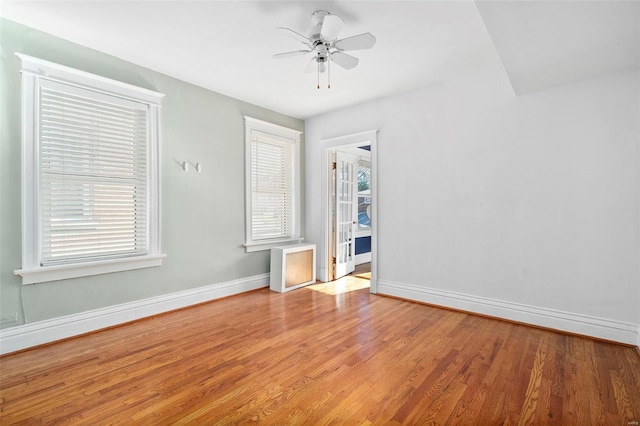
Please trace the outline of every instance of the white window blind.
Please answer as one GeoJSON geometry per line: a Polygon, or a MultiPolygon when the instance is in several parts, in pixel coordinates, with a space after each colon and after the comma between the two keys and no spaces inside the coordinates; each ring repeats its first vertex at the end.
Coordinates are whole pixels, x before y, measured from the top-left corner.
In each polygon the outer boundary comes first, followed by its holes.
{"type": "Polygon", "coordinates": [[[251,146],[251,241],[257,241],[290,238],[295,234],[295,187],[294,183],[295,171],[294,155],[295,151],[295,141],[287,138],[278,136],[252,129],[250,138],[251,146]]]}
{"type": "Polygon", "coordinates": [[[21,276],[23,284],[41,283],[100,274],[161,266],[165,255],[160,252],[160,114],[162,93],[121,82],[16,52],[21,61],[22,85],[22,268],[14,270],[14,274],[21,276]]]}
{"type": "Polygon", "coordinates": [[[39,150],[41,196],[39,209],[41,225],[40,246],[40,266],[46,266],[142,255],[147,252],[147,171],[148,105],[110,95],[55,82],[43,82],[40,89],[40,145],[39,150]]]}

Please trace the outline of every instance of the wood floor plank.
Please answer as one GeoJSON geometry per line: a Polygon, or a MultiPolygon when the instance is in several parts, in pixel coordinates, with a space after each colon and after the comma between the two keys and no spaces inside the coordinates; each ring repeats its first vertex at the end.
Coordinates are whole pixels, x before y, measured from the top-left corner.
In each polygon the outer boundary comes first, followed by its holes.
{"type": "Polygon", "coordinates": [[[525,395],[524,401],[520,415],[520,421],[524,424],[534,424],[539,423],[540,419],[536,419],[536,415],[543,412],[543,407],[541,394],[544,390],[543,388],[542,377],[547,354],[547,345],[544,336],[538,347],[529,376],[529,381],[525,395]]]}
{"type": "Polygon", "coordinates": [[[314,285],[282,294],[263,289],[197,306],[0,358],[0,424],[226,424],[259,423],[267,425],[314,424],[393,425],[398,424],[632,424],[640,419],[640,354],[632,348],[370,294],[361,273],[335,283],[314,285]]]}

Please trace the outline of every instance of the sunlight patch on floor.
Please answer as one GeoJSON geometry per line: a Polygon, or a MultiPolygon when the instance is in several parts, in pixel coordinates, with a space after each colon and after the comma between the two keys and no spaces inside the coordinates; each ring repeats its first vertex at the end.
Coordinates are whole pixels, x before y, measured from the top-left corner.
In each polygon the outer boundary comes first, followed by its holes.
{"type": "Polygon", "coordinates": [[[362,274],[347,276],[332,282],[316,284],[308,286],[306,287],[315,291],[321,292],[328,295],[337,295],[359,290],[365,289],[370,287],[370,273],[362,273],[362,274]]]}
{"type": "Polygon", "coordinates": [[[352,274],[352,276],[368,280],[370,281],[371,277],[371,272],[365,272],[361,273],[356,273],[352,274]]]}

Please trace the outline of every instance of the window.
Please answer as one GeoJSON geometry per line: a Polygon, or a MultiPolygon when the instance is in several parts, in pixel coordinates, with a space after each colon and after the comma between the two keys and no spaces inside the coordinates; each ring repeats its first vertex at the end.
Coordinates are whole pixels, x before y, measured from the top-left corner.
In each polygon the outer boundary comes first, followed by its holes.
{"type": "Polygon", "coordinates": [[[360,158],[358,160],[358,228],[365,229],[369,229],[371,226],[371,163],[370,159],[360,158]]]}
{"type": "Polygon", "coordinates": [[[248,251],[266,250],[281,244],[301,241],[300,234],[299,163],[298,165],[300,137],[301,132],[262,121],[249,117],[245,117],[245,144],[246,166],[245,174],[246,196],[246,237],[245,246],[248,251]]]}
{"type": "Polygon", "coordinates": [[[132,86],[35,58],[18,54],[22,61],[23,118],[22,210],[23,214],[23,267],[14,273],[22,276],[23,284],[28,284],[160,265],[164,256],[159,253],[159,176],[158,171],[159,107],[162,94],[132,86]]]}

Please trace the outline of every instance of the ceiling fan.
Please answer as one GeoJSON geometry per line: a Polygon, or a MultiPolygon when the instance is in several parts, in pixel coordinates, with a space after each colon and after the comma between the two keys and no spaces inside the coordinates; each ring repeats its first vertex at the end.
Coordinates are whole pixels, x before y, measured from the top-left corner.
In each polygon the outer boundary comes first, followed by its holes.
{"type": "Polygon", "coordinates": [[[370,33],[365,33],[341,39],[336,39],[342,29],[344,22],[340,17],[323,10],[317,10],[311,16],[312,25],[307,36],[301,34],[289,28],[281,27],[276,28],[279,32],[305,45],[306,49],[302,49],[273,55],[274,58],[284,58],[314,53],[304,72],[312,72],[316,69],[318,76],[318,89],[320,88],[319,81],[319,74],[328,70],[328,88],[330,88],[330,68],[332,62],[346,70],[350,70],[358,65],[359,59],[343,52],[347,51],[369,49],[375,45],[377,39],[370,33]]]}

